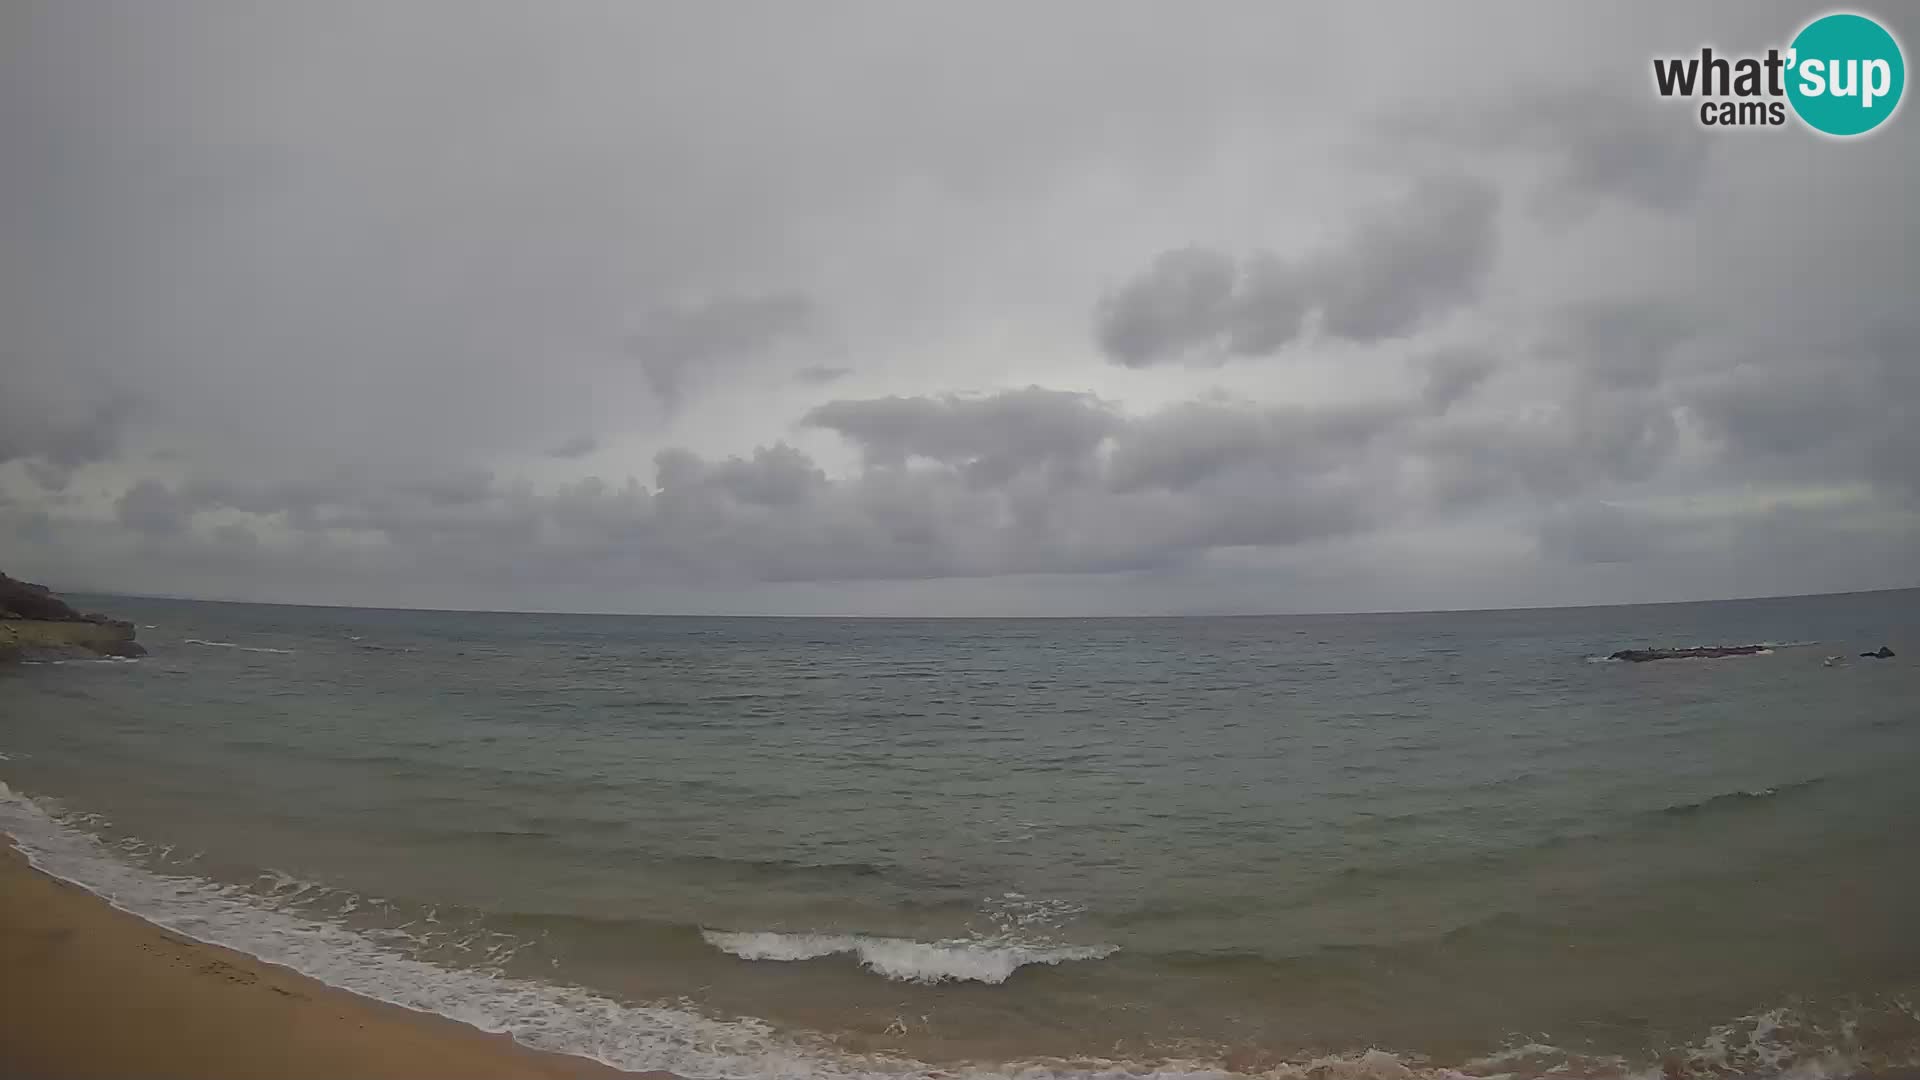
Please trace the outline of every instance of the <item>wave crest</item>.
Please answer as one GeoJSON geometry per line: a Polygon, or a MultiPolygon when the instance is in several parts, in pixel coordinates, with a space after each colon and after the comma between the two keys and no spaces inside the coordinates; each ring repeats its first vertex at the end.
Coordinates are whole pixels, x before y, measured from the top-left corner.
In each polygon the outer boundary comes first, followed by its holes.
{"type": "Polygon", "coordinates": [[[246,652],[288,655],[292,654],[293,650],[266,647],[246,646],[233,643],[207,640],[194,638],[195,639],[184,639],[183,644],[222,648],[230,648],[246,652]]]}
{"type": "Polygon", "coordinates": [[[1659,813],[1669,815],[1689,815],[1713,809],[1749,804],[1808,789],[1818,784],[1820,777],[1788,784],[1751,790],[1738,790],[1720,793],[1694,802],[1673,805],[1660,809],[1659,813]]]}
{"type": "Polygon", "coordinates": [[[1019,968],[1031,964],[1055,965],[1064,962],[1101,959],[1117,951],[1117,945],[1086,946],[1023,944],[991,939],[955,939],[932,942],[848,934],[786,933],[771,931],[701,931],[703,939],[719,950],[748,961],[805,961],[843,954],[855,956],[863,967],[894,981],[929,984],[952,980],[1002,984],[1019,968]]]}

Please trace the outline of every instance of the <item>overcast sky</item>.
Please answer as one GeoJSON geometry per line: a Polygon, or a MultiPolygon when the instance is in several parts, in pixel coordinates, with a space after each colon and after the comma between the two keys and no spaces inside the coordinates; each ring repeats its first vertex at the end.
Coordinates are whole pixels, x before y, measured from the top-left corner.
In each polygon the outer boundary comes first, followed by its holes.
{"type": "MultiPolygon", "coordinates": [[[[18,1],[0,6],[0,570],[70,588],[353,605],[656,612],[1018,615],[1383,610],[1686,599],[1920,586],[1920,120],[1911,105],[1866,139],[1828,140],[1797,126],[1717,132],[1651,91],[1652,56],[1783,46],[1817,8],[1787,5],[1516,5],[1508,8],[1250,3],[173,3],[18,1]]],[[[1913,52],[1920,21],[1887,4],[1883,17],[1913,52]]]]}

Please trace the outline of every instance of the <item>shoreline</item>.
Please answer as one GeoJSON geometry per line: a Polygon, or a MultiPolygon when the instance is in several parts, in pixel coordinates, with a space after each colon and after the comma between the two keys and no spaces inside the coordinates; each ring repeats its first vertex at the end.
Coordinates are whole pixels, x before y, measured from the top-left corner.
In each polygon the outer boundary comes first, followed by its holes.
{"type": "Polygon", "coordinates": [[[531,1049],[502,1034],[492,1033],[446,1018],[363,997],[240,952],[188,938],[114,907],[105,898],[34,868],[5,833],[0,833],[0,971],[0,1074],[40,1078],[131,1076],[204,1080],[257,1080],[262,1077],[467,1078],[474,1080],[608,1080],[623,1077],[675,1080],[670,1073],[625,1073],[589,1059],[531,1049]]]}
{"type": "MultiPolygon", "coordinates": [[[[0,830],[0,1026],[0,1076],[52,1080],[138,1076],[155,1080],[243,1080],[353,1077],[368,1080],[685,1080],[665,1070],[627,1071],[581,1056],[531,1048],[503,1032],[490,1032],[447,1016],[363,996],[253,955],[184,935],[116,906],[100,894],[33,866],[10,834],[0,830]]],[[[1564,1063],[1537,1072],[1526,1052],[1555,1048],[1528,1046],[1454,1066],[1440,1066],[1381,1050],[1273,1056],[1252,1047],[1237,1048],[1200,1075],[1288,1080],[1506,1080],[1563,1074],[1564,1063]]],[[[1593,1059],[1608,1067],[1590,1075],[1627,1080],[1725,1080],[1920,1080],[1920,1066],[1908,1057],[1826,1051],[1780,1063],[1715,1061],[1676,1046],[1657,1063],[1630,1067],[1618,1059],[1593,1059]]],[[[970,1070],[938,1068],[924,1075],[953,1077],[970,1070]]],[[[1145,1080],[1157,1069],[1133,1072],[1145,1080]]]]}

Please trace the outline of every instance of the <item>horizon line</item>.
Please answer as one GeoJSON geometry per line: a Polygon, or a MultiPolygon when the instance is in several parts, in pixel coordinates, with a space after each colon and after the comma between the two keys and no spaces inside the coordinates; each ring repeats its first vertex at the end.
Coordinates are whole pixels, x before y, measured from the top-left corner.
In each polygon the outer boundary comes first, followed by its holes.
{"type": "Polygon", "coordinates": [[[1305,618],[1371,616],[1465,614],[1667,606],[1713,603],[1732,603],[1872,595],[1920,590],[1920,584],[1895,587],[1825,592],[1585,604],[1545,604],[1490,607],[1252,612],[1020,615],[739,614],[735,613],[575,611],[550,609],[391,607],[303,602],[223,599],[166,594],[66,589],[55,593],[108,598],[257,606],[312,608],[321,610],[411,612],[442,614],[571,616],[610,618],[732,619],[790,619],[932,621],[1095,620],[1305,618]]]}

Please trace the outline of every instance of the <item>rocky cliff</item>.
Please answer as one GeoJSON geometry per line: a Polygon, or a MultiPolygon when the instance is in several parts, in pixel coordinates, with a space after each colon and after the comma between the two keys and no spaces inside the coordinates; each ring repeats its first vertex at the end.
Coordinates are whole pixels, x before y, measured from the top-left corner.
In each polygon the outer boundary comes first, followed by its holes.
{"type": "Polygon", "coordinates": [[[43,653],[60,654],[81,651],[99,655],[133,657],[144,655],[146,650],[136,642],[133,624],[101,615],[80,613],[41,585],[17,580],[0,572],[0,661],[43,653]]]}

